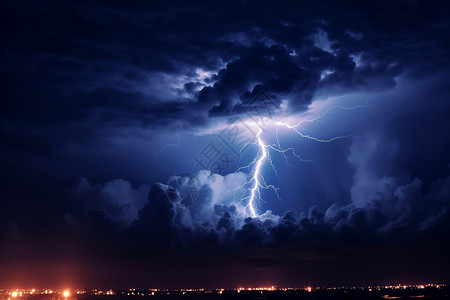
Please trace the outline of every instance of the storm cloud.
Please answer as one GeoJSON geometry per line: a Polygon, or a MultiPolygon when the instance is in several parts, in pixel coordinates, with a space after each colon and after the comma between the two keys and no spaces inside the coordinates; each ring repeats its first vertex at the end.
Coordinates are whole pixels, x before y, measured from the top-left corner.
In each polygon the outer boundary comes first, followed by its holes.
{"type": "MultiPolygon", "coordinates": [[[[2,42],[0,74],[1,89],[0,114],[0,240],[0,263],[9,259],[63,257],[67,250],[101,256],[154,259],[152,251],[228,251],[232,254],[250,249],[284,249],[291,257],[300,243],[333,243],[339,246],[434,242],[436,250],[449,235],[450,163],[450,107],[448,86],[450,59],[450,6],[442,1],[321,1],[317,2],[267,1],[217,1],[211,2],[153,1],[149,2],[93,1],[60,2],[50,1],[5,1],[0,16],[2,42]],[[195,159],[212,143],[230,153],[220,134],[232,123],[258,113],[268,98],[280,120],[294,124],[303,121],[300,134],[281,127],[264,128],[264,137],[270,146],[295,149],[283,153],[272,151],[272,164],[262,166],[265,179],[276,188],[263,191],[257,218],[245,213],[247,190],[239,188],[249,180],[250,169],[239,169],[254,160],[257,149],[253,144],[239,155],[230,154],[231,165],[218,174],[199,166],[195,159]],[[305,135],[325,140],[343,136],[329,143],[313,141],[305,135]]],[[[317,255],[334,259],[334,252],[317,255]]],[[[168,265],[178,263],[170,257],[168,265]]]]}
{"type": "Polygon", "coordinates": [[[209,116],[237,114],[246,94],[252,92],[258,84],[263,86],[268,93],[287,98],[293,110],[306,110],[316,93],[337,94],[360,89],[376,89],[384,81],[383,89],[395,86],[395,77],[402,73],[415,74],[422,72],[432,64],[448,64],[448,47],[444,46],[449,27],[445,25],[445,8],[437,11],[432,8],[439,4],[398,2],[387,9],[380,4],[359,7],[349,3],[339,3],[340,15],[332,15],[338,4],[330,2],[318,5],[262,2],[198,4],[183,6],[175,4],[140,4],[125,6],[113,2],[92,4],[83,2],[61,4],[49,1],[30,4],[26,8],[10,2],[2,17],[4,38],[7,42],[2,51],[5,60],[2,69],[4,100],[2,106],[4,123],[8,120],[16,133],[38,123],[41,129],[52,133],[52,140],[58,143],[66,138],[79,143],[105,134],[113,128],[141,126],[148,128],[169,125],[170,129],[205,125],[209,116]],[[361,22],[376,11],[390,22],[382,22],[374,18],[361,22]],[[96,136],[90,136],[84,128],[94,128],[96,136]],[[64,135],[64,130],[71,130],[71,136],[64,135]],[[401,39],[403,47],[395,43],[401,39]],[[102,24],[113,24],[109,28],[102,24]],[[423,47],[428,48],[424,56],[423,47]]]}
{"type": "MultiPolygon", "coordinates": [[[[280,216],[268,211],[255,218],[246,216],[242,202],[237,199],[235,190],[245,182],[246,178],[245,174],[239,173],[223,176],[203,170],[189,177],[175,176],[169,180],[169,185],[157,183],[151,189],[144,207],[136,214],[137,208],[130,213],[130,206],[112,206],[106,201],[101,202],[115,211],[114,215],[108,212],[110,222],[114,225],[128,224],[126,235],[130,235],[140,246],[161,247],[233,247],[286,244],[290,242],[316,240],[325,240],[346,242],[389,241],[431,236],[442,237],[449,235],[449,225],[448,204],[450,177],[432,182],[427,193],[423,193],[423,181],[417,177],[408,182],[405,178],[400,178],[377,174],[377,167],[367,167],[367,160],[376,161],[375,156],[381,154],[372,140],[362,145],[356,141],[353,145],[349,159],[356,168],[355,176],[359,179],[353,183],[351,203],[344,205],[333,204],[324,210],[315,205],[308,210],[299,214],[289,210],[280,216]],[[365,177],[358,173],[364,171],[365,177]]],[[[106,195],[114,186],[121,185],[122,189],[128,185],[120,181],[106,183],[102,191],[106,195]]],[[[84,189],[87,182],[83,181],[77,192],[84,189]]]]}

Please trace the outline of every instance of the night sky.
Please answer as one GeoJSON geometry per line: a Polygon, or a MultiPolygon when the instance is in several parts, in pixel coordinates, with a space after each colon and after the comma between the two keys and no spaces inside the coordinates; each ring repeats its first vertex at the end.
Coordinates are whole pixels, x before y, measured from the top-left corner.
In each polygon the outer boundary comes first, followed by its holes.
{"type": "Polygon", "coordinates": [[[446,1],[191,1],[21,1],[3,0],[0,15],[1,46],[0,85],[0,287],[223,288],[270,285],[297,287],[413,283],[450,283],[450,18],[450,4],[446,1]],[[261,184],[254,192],[261,197],[252,202],[251,194],[256,179],[261,184]]]}

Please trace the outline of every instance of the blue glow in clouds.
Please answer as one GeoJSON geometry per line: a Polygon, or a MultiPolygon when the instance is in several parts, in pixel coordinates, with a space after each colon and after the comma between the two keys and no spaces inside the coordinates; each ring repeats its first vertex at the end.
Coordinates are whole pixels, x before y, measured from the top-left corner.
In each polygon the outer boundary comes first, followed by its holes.
{"type": "Polygon", "coordinates": [[[298,159],[303,162],[314,162],[310,160],[306,160],[296,153],[295,148],[283,148],[280,143],[278,135],[280,127],[285,128],[294,132],[302,138],[321,143],[330,143],[339,139],[355,137],[351,135],[338,135],[327,139],[319,138],[313,135],[303,133],[299,127],[305,123],[312,123],[321,119],[335,109],[349,111],[359,108],[368,108],[367,104],[369,99],[367,99],[365,105],[359,105],[350,107],[338,106],[334,106],[328,109],[321,115],[312,119],[304,119],[293,125],[281,120],[272,120],[269,118],[263,118],[263,124],[267,122],[268,124],[276,127],[276,135],[275,133],[276,144],[269,144],[265,143],[262,136],[264,129],[254,121],[254,123],[258,128],[258,133],[256,134],[254,144],[259,148],[255,158],[247,165],[238,169],[236,172],[246,169],[251,168],[249,180],[235,190],[243,189],[246,196],[242,197],[240,201],[245,203],[245,213],[253,217],[258,217],[257,206],[264,202],[261,195],[261,189],[268,190],[273,190],[279,200],[278,188],[273,185],[266,182],[262,170],[263,165],[267,162],[270,163],[275,174],[278,178],[278,172],[275,167],[273,160],[270,155],[270,149],[282,154],[287,162],[286,152],[290,152],[298,159]]]}

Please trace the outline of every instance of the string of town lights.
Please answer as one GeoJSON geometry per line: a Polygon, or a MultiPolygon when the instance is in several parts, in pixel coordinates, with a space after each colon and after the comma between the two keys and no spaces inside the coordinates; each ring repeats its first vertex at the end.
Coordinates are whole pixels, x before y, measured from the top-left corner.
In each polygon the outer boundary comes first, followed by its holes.
{"type": "Polygon", "coordinates": [[[296,293],[331,293],[333,294],[341,292],[348,296],[352,292],[361,293],[385,295],[384,298],[397,299],[393,297],[389,297],[389,295],[400,295],[399,293],[415,297],[422,297],[425,295],[440,295],[444,294],[448,295],[449,290],[449,286],[445,284],[405,284],[378,286],[356,286],[350,287],[346,286],[334,287],[317,287],[307,286],[302,288],[269,286],[207,289],[199,288],[175,289],[159,289],[155,288],[145,289],[137,289],[117,290],[109,289],[105,290],[97,289],[90,290],[82,289],[66,289],[62,290],[44,289],[0,289],[0,299],[17,300],[22,300],[38,296],[50,297],[54,300],[61,299],[76,299],[81,296],[118,296],[141,297],[164,296],[171,295],[175,297],[184,296],[197,296],[214,294],[219,295],[225,294],[232,295],[243,293],[296,293]]]}
{"type": "MultiPolygon", "coordinates": [[[[41,289],[43,290],[35,289],[18,289],[14,290],[0,290],[0,295],[0,299],[4,298],[2,297],[1,296],[5,295],[9,296],[6,298],[9,300],[13,299],[17,299],[28,298],[28,296],[39,295],[49,295],[56,296],[60,298],[61,296],[65,299],[69,298],[72,294],[70,290],[69,289],[63,290],[41,289]]],[[[77,294],[81,294],[78,292],[77,290],[77,294]]]]}

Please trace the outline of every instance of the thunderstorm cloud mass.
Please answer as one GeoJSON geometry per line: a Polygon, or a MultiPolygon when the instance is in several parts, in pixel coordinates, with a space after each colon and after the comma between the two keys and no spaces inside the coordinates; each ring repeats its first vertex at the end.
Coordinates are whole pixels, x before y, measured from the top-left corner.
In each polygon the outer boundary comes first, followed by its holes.
{"type": "Polygon", "coordinates": [[[44,1],[4,1],[0,14],[2,45],[1,49],[0,170],[0,280],[6,284],[70,284],[110,286],[213,287],[266,284],[290,285],[379,284],[390,282],[449,281],[450,221],[450,5],[444,1],[204,1],[44,1]]]}

